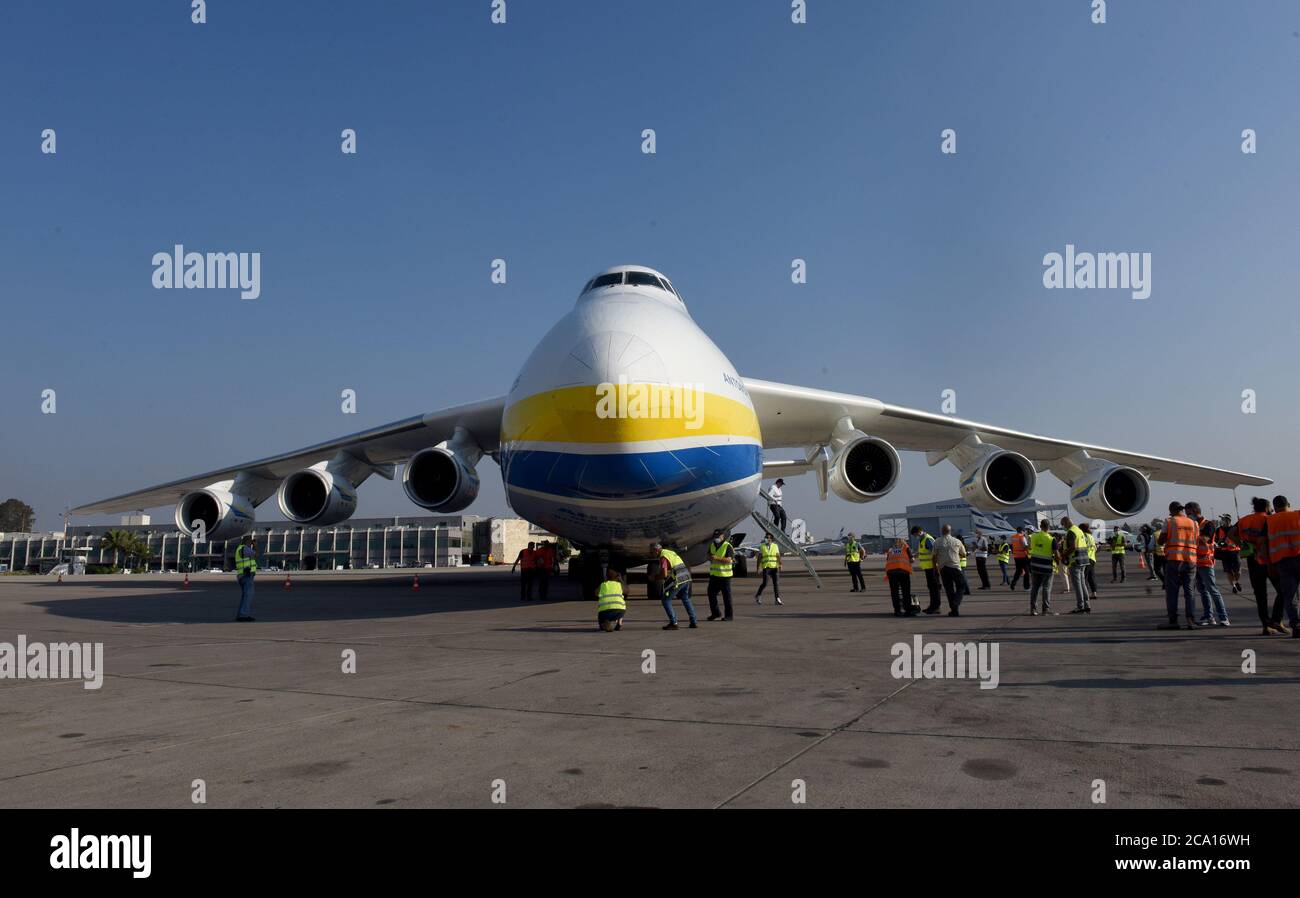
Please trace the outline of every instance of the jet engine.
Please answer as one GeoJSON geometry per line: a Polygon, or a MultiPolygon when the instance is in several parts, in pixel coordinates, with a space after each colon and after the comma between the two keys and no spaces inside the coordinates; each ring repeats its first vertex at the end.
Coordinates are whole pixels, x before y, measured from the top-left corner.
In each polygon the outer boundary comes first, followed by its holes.
{"type": "Polygon", "coordinates": [[[830,489],[839,497],[849,502],[864,503],[883,497],[895,486],[901,467],[899,455],[889,442],[859,432],[844,442],[832,461],[828,479],[830,489]]]}
{"type": "Polygon", "coordinates": [[[1086,519],[1112,520],[1116,518],[1133,516],[1141,512],[1149,501],[1149,484],[1146,476],[1136,469],[1129,466],[1100,462],[1087,469],[1072,482],[1070,500],[1075,510],[1086,519]]]}
{"type": "Polygon", "coordinates": [[[355,486],[346,479],[331,471],[318,468],[307,468],[291,474],[283,480],[277,492],[279,508],[286,518],[297,523],[324,526],[338,523],[351,517],[356,510],[357,494],[355,486]]]}
{"type": "Polygon", "coordinates": [[[1036,484],[1036,473],[1033,463],[1023,455],[988,444],[983,444],[988,451],[967,464],[960,477],[960,490],[962,498],[979,510],[993,512],[1019,505],[1032,497],[1036,484]]]}
{"type": "Polygon", "coordinates": [[[412,502],[421,507],[436,512],[454,512],[464,509],[472,503],[478,494],[480,481],[475,468],[476,459],[472,460],[458,448],[447,443],[416,452],[406,463],[403,475],[403,488],[412,502]]]}
{"type": "Polygon", "coordinates": [[[202,523],[202,534],[209,542],[236,539],[250,532],[255,524],[253,505],[249,499],[224,489],[209,487],[186,493],[177,504],[175,512],[175,521],[179,530],[192,537],[201,529],[195,525],[196,520],[202,523]]]}

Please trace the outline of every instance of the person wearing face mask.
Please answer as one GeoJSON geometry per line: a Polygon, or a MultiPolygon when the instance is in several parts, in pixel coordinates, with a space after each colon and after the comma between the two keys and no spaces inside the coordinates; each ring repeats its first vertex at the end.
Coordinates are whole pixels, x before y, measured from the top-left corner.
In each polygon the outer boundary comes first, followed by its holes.
{"type": "Polygon", "coordinates": [[[734,551],[723,530],[718,529],[713,532],[713,541],[708,545],[709,567],[709,578],[707,592],[710,609],[709,621],[722,620],[731,621],[733,617],[731,586],[733,574],[734,551]],[[719,611],[718,598],[721,593],[723,601],[723,610],[719,611]]]}

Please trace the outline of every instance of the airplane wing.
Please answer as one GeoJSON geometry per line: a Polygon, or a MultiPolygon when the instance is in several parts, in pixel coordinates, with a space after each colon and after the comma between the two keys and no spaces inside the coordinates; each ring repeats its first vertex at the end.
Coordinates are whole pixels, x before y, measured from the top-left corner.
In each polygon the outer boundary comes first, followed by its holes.
{"type": "MultiPolygon", "coordinates": [[[[884,403],[872,398],[758,380],[742,378],[756,411],[765,449],[827,445],[838,423],[847,416],[857,430],[892,443],[897,449],[928,452],[931,465],[971,436],[1025,456],[1041,471],[1082,451],[1091,457],[1134,467],[1156,481],[1229,489],[1241,485],[1265,485],[1273,482],[1268,478],[1171,459],[1033,434],[884,403]]],[[[809,468],[800,462],[784,468],[765,463],[764,476],[801,473],[809,468]]]]}
{"type": "Polygon", "coordinates": [[[500,426],[505,398],[497,397],[412,417],[289,452],[177,480],[88,504],[71,510],[73,514],[115,513],[175,503],[187,492],[242,475],[253,481],[270,485],[261,496],[252,496],[256,505],[268,496],[276,483],[295,471],[333,458],[343,451],[362,464],[391,479],[393,464],[408,459],[414,452],[452,438],[458,425],[470,433],[484,453],[492,454],[498,448],[500,426]]]}

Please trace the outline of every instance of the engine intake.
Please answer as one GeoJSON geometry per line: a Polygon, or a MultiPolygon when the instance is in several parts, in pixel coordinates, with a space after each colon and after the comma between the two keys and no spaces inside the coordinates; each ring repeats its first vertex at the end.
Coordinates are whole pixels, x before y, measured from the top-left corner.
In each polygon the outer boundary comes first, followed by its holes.
{"type": "Polygon", "coordinates": [[[862,435],[847,442],[834,458],[829,475],[829,487],[839,497],[849,502],[863,503],[878,499],[892,490],[896,483],[901,467],[901,461],[895,448],[889,443],[881,439],[862,435]]]}
{"type": "Polygon", "coordinates": [[[1036,485],[1036,470],[1027,457],[1015,452],[991,447],[991,451],[972,462],[963,470],[960,481],[961,497],[978,509],[984,511],[996,511],[1021,504],[1031,497],[1036,485]]]}
{"type": "Polygon", "coordinates": [[[1144,509],[1149,499],[1149,484],[1147,478],[1138,470],[1128,466],[1112,464],[1102,464],[1086,472],[1072,483],[1070,500],[1073,507],[1086,518],[1108,520],[1136,515],[1144,509]]]}
{"type": "Polygon", "coordinates": [[[177,504],[175,512],[175,521],[178,528],[192,539],[200,529],[194,522],[201,522],[202,535],[212,542],[238,538],[251,531],[256,523],[251,500],[225,490],[210,487],[186,493],[177,504]]]}
{"type": "Polygon", "coordinates": [[[356,488],[345,479],[329,471],[316,468],[308,468],[289,475],[281,484],[277,492],[278,505],[285,517],[296,523],[324,526],[344,521],[354,514],[357,502],[356,488]]]}
{"type": "Polygon", "coordinates": [[[453,512],[466,508],[475,500],[479,490],[479,478],[473,464],[453,449],[438,446],[422,450],[411,457],[405,465],[403,476],[403,488],[410,500],[417,505],[430,511],[453,512]]]}

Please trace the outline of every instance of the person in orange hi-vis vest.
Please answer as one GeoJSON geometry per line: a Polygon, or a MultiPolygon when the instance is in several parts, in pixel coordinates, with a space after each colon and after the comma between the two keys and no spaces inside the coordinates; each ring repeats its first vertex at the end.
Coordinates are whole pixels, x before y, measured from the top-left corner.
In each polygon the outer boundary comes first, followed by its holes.
{"type": "Polygon", "coordinates": [[[1267,519],[1271,516],[1272,510],[1269,500],[1261,497],[1255,497],[1251,499],[1253,510],[1251,514],[1240,518],[1233,530],[1247,563],[1247,573],[1256,602],[1258,614],[1264,635],[1285,635],[1289,632],[1282,622],[1283,610],[1281,586],[1276,567],[1269,563],[1267,519]],[[1271,581],[1276,597],[1270,614],[1268,598],[1268,586],[1271,581]]]}
{"type": "Polygon", "coordinates": [[[1179,608],[1178,598],[1180,590],[1185,593],[1185,619],[1187,629],[1195,629],[1195,606],[1191,586],[1192,573],[1195,566],[1197,541],[1199,537],[1199,526],[1184,513],[1184,504],[1174,501],[1169,504],[1170,515],[1166,520],[1158,540],[1164,549],[1167,623],[1160,625],[1159,629],[1180,629],[1178,614],[1179,608]]]}
{"type": "Polygon", "coordinates": [[[1202,606],[1202,617],[1198,622],[1198,626],[1230,626],[1227,609],[1215,579],[1215,559],[1216,545],[1213,526],[1208,528],[1202,525],[1197,542],[1196,583],[1202,606]]]}
{"type": "Polygon", "coordinates": [[[1010,542],[1014,564],[1014,573],[1009,587],[1014,591],[1017,582],[1023,573],[1025,590],[1030,589],[1030,573],[1028,549],[1029,540],[1025,532],[1025,528],[1022,526],[1017,528],[1016,533],[1011,536],[1010,542]]]}
{"type": "Polygon", "coordinates": [[[520,586],[520,601],[527,601],[533,599],[533,588],[536,560],[536,550],[534,542],[529,542],[526,547],[520,550],[511,568],[512,573],[519,566],[521,575],[520,586]]]}
{"type": "Polygon", "coordinates": [[[1292,510],[1286,495],[1274,496],[1273,505],[1274,512],[1267,520],[1268,551],[1270,564],[1276,566],[1281,587],[1279,599],[1286,611],[1293,638],[1300,637],[1300,620],[1297,613],[1297,591],[1300,587],[1300,512],[1292,510]]]}
{"type": "Polygon", "coordinates": [[[919,604],[913,604],[911,589],[912,557],[908,541],[900,538],[895,540],[895,544],[886,551],[885,572],[890,589],[892,605],[895,616],[913,616],[919,614],[919,604]]]}

